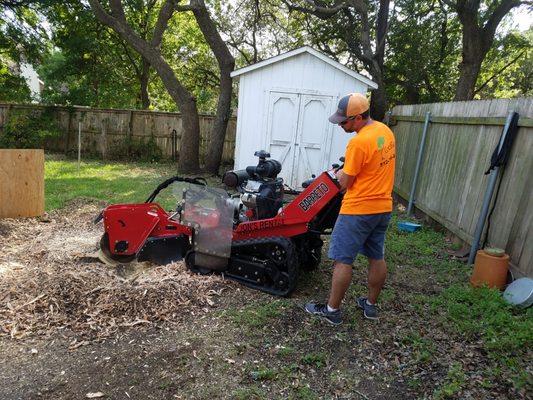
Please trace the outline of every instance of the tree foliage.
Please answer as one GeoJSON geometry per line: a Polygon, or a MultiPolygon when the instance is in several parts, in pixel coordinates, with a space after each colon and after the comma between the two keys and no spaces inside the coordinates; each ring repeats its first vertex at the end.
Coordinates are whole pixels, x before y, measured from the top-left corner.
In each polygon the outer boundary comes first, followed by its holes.
{"type": "Polygon", "coordinates": [[[460,26],[457,20],[451,17],[447,9],[441,2],[423,2],[408,0],[401,0],[395,3],[395,7],[392,13],[385,67],[386,81],[389,98],[393,104],[412,104],[445,101],[453,97],[458,76],[456,65],[461,54],[460,43],[460,26]]]}
{"type": "MultiPolygon", "coordinates": [[[[197,113],[216,113],[218,108],[222,73],[216,56],[198,19],[207,15],[235,58],[236,65],[241,67],[307,44],[355,70],[370,75],[384,89],[380,97],[382,111],[396,104],[448,101],[464,97],[458,89],[468,87],[468,97],[483,98],[527,96],[532,94],[532,28],[523,33],[515,29],[510,14],[524,1],[514,0],[397,0],[393,2],[382,0],[195,0],[171,2],[176,8],[167,25],[158,50],[175,76],[194,100],[197,113]]],[[[74,0],[0,0],[0,101],[31,102],[29,89],[18,71],[20,63],[27,62],[35,65],[45,86],[41,101],[53,104],[73,104],[97,107],[146,108],[173,111],[180,109],[153,65],[118,33],[99,22],[88,3],[74,0]]],[[[150,42],[163,5],[169,3],[162,0],[122,0],[126,22],[141,39],[150,42]]],[[[521,6],[520,13],[531,12],[526,6],[521,6]]],[[[110,2],[102,1],[108,11],[110,2]]],[[[221,111],[221,121],[228,117],[221,111]]],[[[231,101],[235,105],[235,92],[231,101]]]]}
{"type": "Polygon", "coordinates": [[[508,98],[533,95],[533,28],[531,28],[523,34],[516,31],[512,31],[505,36],[496,39],[495,43],[489,52],[481,68],[481,71],[477,81],[475,92],[475,98],[485,99],[494,98],[508,98]]]}
{"type": "Polygon", "coordinates": [[[25,79],[14,73],[8,68],[7,64],[4,64],[0,58],[0,100],[2,101],[18,103],[22,103],[31,101],[31,93],[25,79]]]}
{"type": "Polygon", "coordinates": [[[474,98],[476,82],[479,76],[482,63],[493,46],[497,30],[505,17],[515,8],[525,4],[531,5],[531,1],[509,0],[442,0],[456,13],[462,28],[462,57],[459,66],[459,75],[454,100],[470,100],[474,98]]]}

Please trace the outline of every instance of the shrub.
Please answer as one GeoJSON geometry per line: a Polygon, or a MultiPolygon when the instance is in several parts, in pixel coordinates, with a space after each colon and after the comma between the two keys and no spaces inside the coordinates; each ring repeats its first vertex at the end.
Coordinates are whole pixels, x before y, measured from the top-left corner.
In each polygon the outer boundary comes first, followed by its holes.
{"type": "Polygon", "coordinates": [[[29,111],[15,110],[11,112],[0,136],[0,148],[43,148],[46,139],[59,136],[61,133],[56,119],[52,109],[48,108],[44,110],[31,110],[29,111]]]}
{"type": "Polygon", "coordinates": [[[147,142],[142,139],[132,138],[127,137],[117,144],[111,146],[109,153],[109,158],[120,160],[133,160],[145,162],[159,162],[163,157],[162,151],[157,144],[154,137],[151,137],[147,142]]]}

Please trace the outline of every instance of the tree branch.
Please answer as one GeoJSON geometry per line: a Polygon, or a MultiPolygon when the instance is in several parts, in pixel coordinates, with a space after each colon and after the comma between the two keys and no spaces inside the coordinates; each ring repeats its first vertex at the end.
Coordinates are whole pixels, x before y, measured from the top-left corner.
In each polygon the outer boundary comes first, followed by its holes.
{"type": "MultiPolygon", "coordinates": [[[[483,29],[484,34],[490,37],[494,37],[495,32],[499,24],[505,15],[513,8],[518,6],[522,4],[522,2],[518,0],[505,0],[498,5],[489,18],[483,29]]],[[[489,42],[489,48],[492,43],[492,39],[489,42]]]]}
{"type": "Polygon", "coordinates": [[[521,57],[525,54],[525,50],[521,53],[511,61],[495,73],[488,79],[477,89],[473,93],[476,94],[482,90],[487,84],[497,76],[499,75],[506,69],[513,64],[521,57]]]}
{"type": "Polygon", "coordinates": [[[226,69],[233,70],[235,61],[221,37],[214,22],[211,18],[204,2],[204,0],[191,0],[191,4],[195,6],[193,12],[199,27],[203,34],[209,46],[213,52],[219,64],[220,69],[226,69]]]}
{"type": "Polygon", "coordinates": [[[124,10],[122,4],[121,0],[109,0],[110,7],[112,12],[112,15],[120,21],[124,23],[126,23],[126,19],[124,10]]]}
{"type": "Polygon", "coordinates": [[[173,0],[167,0],[161,7],[150,44],[155,47],[159,49],[161,43],[163,34],[168,26],[168,22],[172,16],[174,12],[174,4],[173,0]]]}
{"type": "Polygon", "coordinates": [[[125,42],[119,37],[119,41],[123,48],[124,48],[124,52],[133,67],[135,71],[135,73],[138,78],[140,77],[142,72],[141,71],[139,67],[137,65],[132,55],[130,54],[129,49],[125,42]]]}
{"type": "Polygon", "coordinates": [[[321,2],[320,6],[315,0],[305,0],[311,7],[305,7],[297,5],[287,0],[282,0],[284,4],[289,8],[289,12],[298,11],[303,13],[312,14],[319,18],[324,20],[328,19],[336,14],[340,11],[349,7],[348,2],[343,0],[336,0],[332,6],[328,7],[321,2]]]}
{"type": "Polygon", "coordinates": [[[378,12],[377,24],[376,37],[376,44],[375,56],[378,61],[382,64],[384,60],[384,52],[388,29],[389,28],[388,24],[389,10],[390,0],[380,0],[380,6],[378,12]]]}

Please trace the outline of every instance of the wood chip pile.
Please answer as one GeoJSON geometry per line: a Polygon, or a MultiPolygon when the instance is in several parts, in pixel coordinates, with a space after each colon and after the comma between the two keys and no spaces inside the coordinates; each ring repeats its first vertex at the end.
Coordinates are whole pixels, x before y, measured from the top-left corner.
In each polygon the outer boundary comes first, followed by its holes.
{"type": "Polygon", "coordinates": [[[161,321],[178,323],[188,313],[199,313],[214,304],[214,300],[228,284],[217,276],[200,276],[189,273],[182,262],[161,266],[139,263],[132,266],[110,267],[99,262],[96,257],[97,245],[102,232],[102,225],[92,225],[92,220],[101,208],[101,204],[77,202],[60,211],[51,213],[47,218],[18,220],[10,219],[0,220],[0,335],[21,338],[32,334],[47,335],[56,329],[89,340],[106,337],[123,327],[152,324],[161,321]]]}

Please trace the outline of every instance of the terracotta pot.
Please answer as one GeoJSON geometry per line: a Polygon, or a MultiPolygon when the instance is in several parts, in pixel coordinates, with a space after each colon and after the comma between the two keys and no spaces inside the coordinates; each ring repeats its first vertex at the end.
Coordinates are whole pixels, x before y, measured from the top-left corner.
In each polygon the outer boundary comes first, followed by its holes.
{"type": "Polygon", "coordinates": [[[476,257],[473,272],[470,281],[471,285],[475,287],[486,285],[491,288],[498,288],[502,290],[506,284],[509,265],[509,255],[505,254],[499,257],[489,255],[483,250],[478,250],[476,257]]]}

